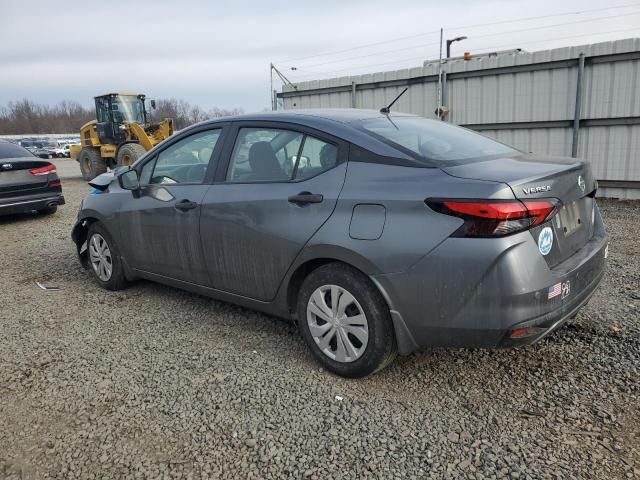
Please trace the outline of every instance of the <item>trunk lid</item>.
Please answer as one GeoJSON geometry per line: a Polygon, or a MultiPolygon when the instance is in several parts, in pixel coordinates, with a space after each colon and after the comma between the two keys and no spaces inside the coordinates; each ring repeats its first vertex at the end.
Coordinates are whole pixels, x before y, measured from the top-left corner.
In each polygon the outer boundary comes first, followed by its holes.
{"type": "Polygon", "coordinates": [[[30,173],[31,169],[42,167],[51,164],[45,160],[41,160],[35,158],[5,159],[0,159],[0,199],[5,198],[11,198],[22,195],[28,195],[46,189],[50,175],[43,175],[37,176],[30,173]]]}
{"type": "Polygon", "coordinates": [[[447,174],[461,178],[500,182],[508,184],[517,199],[524,200],[551,198],[559,200],[560,206],[555,215],[548,221],[530,230],[537,243],[544,227],[551,227],[553,234],[553,242],[550,251],[544,256],[549,266],[553,267],[569,257],[585,245],[593,235],[595,211],[595,191],[597,186],[588,163],[574,158],[556,157],[546,157],[528,154],[518,156],[482,161],[442,168],[447,174]]]}

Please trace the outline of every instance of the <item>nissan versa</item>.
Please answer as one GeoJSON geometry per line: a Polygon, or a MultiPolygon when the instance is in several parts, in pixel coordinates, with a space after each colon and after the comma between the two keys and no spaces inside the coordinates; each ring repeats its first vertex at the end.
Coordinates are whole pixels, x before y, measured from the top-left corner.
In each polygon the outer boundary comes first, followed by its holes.
{"type": "Polygon", "coordinates": [[[529,344],[543,338],[576,313],[588,301],[604,274],[608,242],[595,197],[597,186],[587,163],[571,158],[550,158],[526,154],[468,130],[415,116],[352,109],[293,111],[240,116],[201,123],[182,131],[143,155],[132,167],[122,167],[93,179],[94,192],[83,200],[72,235],[81,260],[102,287],[117,291],[136,278],[145,278],[295,320],[314,357],[329,370],[343,376],[361,377],[385,367],[397,353],[405,354],[427,347],[491,347],[529,344]]]}

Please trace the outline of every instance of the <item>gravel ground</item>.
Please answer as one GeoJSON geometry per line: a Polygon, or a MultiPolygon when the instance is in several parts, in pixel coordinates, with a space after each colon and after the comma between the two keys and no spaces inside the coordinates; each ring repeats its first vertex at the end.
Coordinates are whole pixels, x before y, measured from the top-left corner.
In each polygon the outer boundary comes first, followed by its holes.
{"type": "Polygon", "coordinates": [[[68,203],[50,218],[27,215],[0,218],[0,479],[9,478],[463,478],[640,478],[640,221],[640,203],[600,201],[611,239],[609,271],[597,294],[573,321],[536,346],[513,350],[438,350],[402,357],[378,375],[362,380],[347,380],[325,373],[314,362],[293,326],[265,315],[148,282],[138,282],[120,293],[101,291],[78,264],[69,234],[80,200],[89,189],[78,177],[76,164],[61,169],[73,175],[62,182],[68,203]],[[45,292],[34,285],[36,280],[61,290],[45,292]]]}

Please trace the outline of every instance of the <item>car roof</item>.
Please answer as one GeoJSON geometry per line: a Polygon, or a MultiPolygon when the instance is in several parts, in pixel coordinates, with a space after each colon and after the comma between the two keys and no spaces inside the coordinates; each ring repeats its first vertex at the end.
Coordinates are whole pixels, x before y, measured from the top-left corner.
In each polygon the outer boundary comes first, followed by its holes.
{"type": "Polygon", "coordinates": [[[380,118],[417,117],[413,115],[400,113],[383,114],[377,110],[353,109],[348,108],[340,109],[328,109],[299,109],[279,111],[269,111],[218,118],[205,121],[184,130],[185,132],[195,127],[205,125],[214,125],[218,123],[241,121],[256,121],[283,122],[295,124],[319,130],[369,150],[379,155],[387,156],[412,160],[409,156],[355,127],[354,123],[360,120],[380,118]]]}
{"type": "MultiPolygon", "coordinates": [[[[303,117],[308,118],[314,118],[331,120],[343,123],[349,123],[361,120],[386,117],[388,115],[382,113],[378,110],[368,109],[340,108],[317,108],[315,109],[297,109],[277,111],[267,111],[255,113],[238,115],[239,116],[229,117],[235,120],[277,120],[284,121],[285,119],[294,121],[299,120],[303,117]]],[[[394,117],[405,116],[415,116],[410,114],[391,112],[388,116],[394,117]]]]}

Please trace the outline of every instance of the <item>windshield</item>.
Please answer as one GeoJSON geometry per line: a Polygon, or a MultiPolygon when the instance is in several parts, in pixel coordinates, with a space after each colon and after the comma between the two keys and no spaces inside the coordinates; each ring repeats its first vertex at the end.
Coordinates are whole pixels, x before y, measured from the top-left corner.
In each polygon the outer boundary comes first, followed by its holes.
{"type": "Polygon", "coordinates": [[[482,159],[490,156],[513,155],[519,153],[514,149],[477,133],[439,121],[415,117],[382,117],[359,122],[361,129],[381,140],[410,154],[415,158],[434,161],[438,163],[454,163],[461,160],[482,159]]]}
{"type": "Polygon", "coordinates": [[[117,97],[112,97],[111,102],[114,121],[117,123],[136,123],[143,124],[145,123],[144,114],[143,101],[139,98],[135,96],[121,96],[117,97]]]}
{"type": "Polygon", "coordinates": [[[25,149],[15,144],[7,142],[0,142],[0,159],[14,158],[33,157],[31,153],[25,149]]]}

